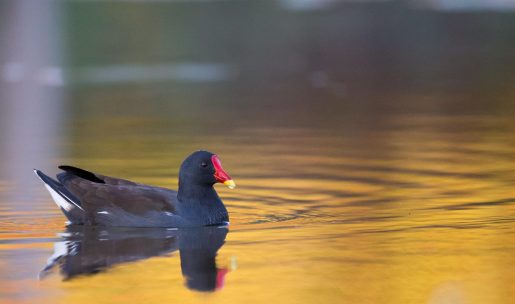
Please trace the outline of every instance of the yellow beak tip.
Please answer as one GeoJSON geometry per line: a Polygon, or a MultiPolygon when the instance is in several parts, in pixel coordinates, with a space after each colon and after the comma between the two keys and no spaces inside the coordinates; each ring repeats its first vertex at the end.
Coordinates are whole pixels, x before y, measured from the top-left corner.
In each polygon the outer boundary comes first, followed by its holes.
{"type": "Polygon", "coordinates": [[[234,189],[236,186],[235,182],[232,180],[228,180],[224,182],[224,186],[225,185],[230,189],[234,189]]]}

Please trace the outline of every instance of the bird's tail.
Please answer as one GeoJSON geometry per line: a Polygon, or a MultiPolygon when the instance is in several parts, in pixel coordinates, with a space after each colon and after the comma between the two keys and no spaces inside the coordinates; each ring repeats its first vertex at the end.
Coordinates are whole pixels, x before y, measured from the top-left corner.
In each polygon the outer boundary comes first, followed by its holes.
{"type": "Polygon", "coordinates": [[[49,192],[54,201],[62,211],[71,223],[76,224],[82,224],[85,212],[81,205],[80,201],[68,190],[62,184],[57,181],[46,175],[42,172],[34,168],[34,172],[38,178],[42,180],[45,186],[49,192]]]}

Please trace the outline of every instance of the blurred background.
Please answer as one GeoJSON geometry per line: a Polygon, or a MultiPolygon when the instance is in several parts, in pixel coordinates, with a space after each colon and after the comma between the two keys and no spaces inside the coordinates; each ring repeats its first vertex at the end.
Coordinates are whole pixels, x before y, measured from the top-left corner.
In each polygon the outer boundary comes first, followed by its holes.
{"type": "MultiPolygon", "coordinates": [[[[32,280],[50,253],[56,233],[62,230],[64,219],[30,169],[35,168],[55,174],[57,165],[67,163],[109,174],[176,189],[178,168],[185,156],[198,148],[216,151],[241,188],[233,192],[221,189],[235,226],[228,238],[225,257],[237,256],[248,269],[227,276],[227,290],[212,301],[242,300],[246,291],[267,290],[254,299],[257,303],[272,298],[291,303],[319,301],[341,303],[342,297],[352,303],[508,303],[515,295],[513,245],[514,224],[515,138],[515,0],[389,0],[165,1],[99,1],[1,0],[0,5],[0,234],[1,301],[55,301],[56,297],[86,302],[103,281],[74,283],[75,293],[57,281],[45,285],[32,280]],[[272,252],[268,263],[256,261],[272,252]]],[[[156,289],[142,287],[128,298],[158,295],[156,289]]],[[[180,283],[175,291],[190,301],[200,300],[182,292],[180,283]]],[[[136,275],[138,270],[121,270],[136,275]]]]}

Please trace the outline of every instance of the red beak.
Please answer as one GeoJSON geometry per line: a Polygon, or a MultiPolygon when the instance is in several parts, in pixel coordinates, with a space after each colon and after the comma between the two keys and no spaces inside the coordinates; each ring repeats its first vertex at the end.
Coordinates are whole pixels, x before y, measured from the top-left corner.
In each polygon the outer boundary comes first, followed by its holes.
{"type": "Polygon", "coordinates": [[[215,171],[214,176],[217,182],[223,183],[231,189],[235,188],[235,184],[231,177],[226,173],[222,167],[221,162],[217,156],[218,155],[213,155],[211,158],[215,171]]]}

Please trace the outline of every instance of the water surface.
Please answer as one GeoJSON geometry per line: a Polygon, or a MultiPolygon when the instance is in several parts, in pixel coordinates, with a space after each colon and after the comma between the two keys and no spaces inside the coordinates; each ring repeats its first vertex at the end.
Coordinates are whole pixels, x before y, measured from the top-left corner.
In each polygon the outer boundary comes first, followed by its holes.
{"type": "MultiPolygon", "coordinates": [[[[358,138],[345,138],[323,129],[274,128],[240,129],[229,138],[201,137],[204,146],[214,146],[240,187],[232,191],[218,188],[230,212],[231,224],[225,245],[221,248],[216,259],[219,268],[231,269],[226,275],[224,288],[212,294],[198,294],[184,286],[179,255],[172,253],[135,262],[120,264],[94,275],[82,275],[64,281],[55,273],[38,282],[38,274],[52,254],[54,243],[63,240],[56,234],[64,232],[64,218],[55,207],[41,185],[26,190],[37,194],[34,211],[18,210],[16,201],[3,201],[1,254],[3,279],[2,294],[8,300],[60,302],[115,301],[173,301],[178,298],[188,302],[211,300],[261,302],[265,301],[310,302],[321,299],[335,303],[340,301],[373,303],[428,302],[452,298],[462,299],[463,303],[506,303],[514,294],[513,252],[514,220],[513,166],[515,162],[513,127],[497,117],[397,117],[383,128],[365,132],[358,138]],[[477,130],[478,124],[491,131],[477,130]]],[[[142,159],[116,156],[117,152],[104,145],[100,159],[78,156],[68,161],[105,172],[163,186],[176,187],[175,174],[181,158],[172,151],[173,139],[152,139],[155,134],[145,140],[142,159]]],[[[92,144],[85,133],[79,146],[85,149],[92,144]]],[[[193,149],[196,143],[187,143],[177,151],[193,149]]],[[[125,141],[138,140],[139,135],[126,135],[125,141]]],[[[10,191],[7,184],[2,192],[10,191]]]]}
{"type": "Polygon", "coordinates": [[[443,12],[396,2],[336,4],[298,7],[295,1],[262,2],[257,6],[238,2],[145,4],[129,3],[66,2],[53,13],[62,14],[67,31],[61,39],[67,56],[65,82],[50,87],[35,83],[2,82],[0,110],[0,302],[11,303],[510,303],[515,296],[515,135],[513,96],[514,26],[511,12],[443,12]],[[196,149],[208,149],[218,154],[239,187],[233,190],[216,186],[230,213],[230,228],[215,228],[193,232],[172,230],[119,231],[66,228],[63,217],[31,170],[34,166],[52,175],[60,164],[69,164],[141,182],[176,189],[178,169],[183,159],[196,149]],[[55,260],[54,249],[67,248],[73,255],[55,260]]]}

